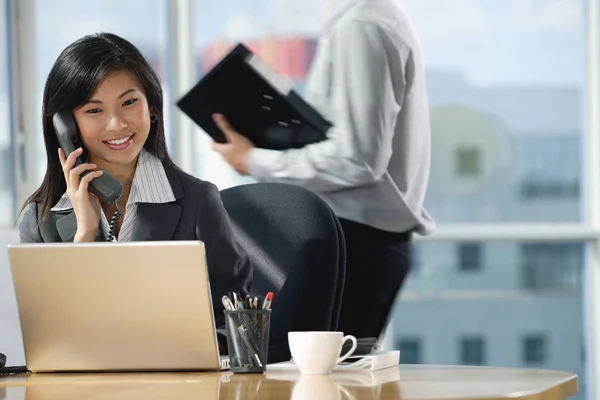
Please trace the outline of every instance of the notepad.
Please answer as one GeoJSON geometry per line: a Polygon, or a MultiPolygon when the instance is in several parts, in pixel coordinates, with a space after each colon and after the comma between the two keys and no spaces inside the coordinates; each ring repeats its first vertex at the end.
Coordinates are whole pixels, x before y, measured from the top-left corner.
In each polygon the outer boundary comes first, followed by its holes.
{"type": "MultiPolygon", "coordinates": [[[[391,351],[378,351],[368,355],[350,357],[345,361],[335,366],[334,371],[346,371],[355,370],[376,371],[398,365],[400,361],[400,350],[393,350],[391,351]]],[[[297,371],[299,367],[291,360],[283,362],[271,364],[267,365],[267,371],[297,371]]]]}
{"type": "Polygon", "coordinates": [[[356,370],[352,369],[339,371],[337,370],[332,374],[332,378],[338,383],[348,386],[371,387],[385,384],[389,382],[398,382],[401,378],[399,365],[395,365],[392,367],[387,367],[378,371],[362,370],[356,370]]]}
{"type": "Polygon", "coordinates": [[[293,83],[279,75],[243,44],[239,43],[227,54],[187,93],[175,104],[215,141],[222,143],[226,141],[224,135],[214,123],[212,117],[214,113],[221,113],[226,117],[234,129],[251,140],[256,147],[279,150],[302,147],[326,139],[326,133],[333,125],[302,98],[293,88],[293,83]]]}
{"type": "Polygon", "coordinates": [[[358,369],[375,371],[398,365],[400,361],[400,350],[393,350],[391,351],[379,351],[368,355],[362,356],[349,357],[348,359],[335,367],[335,370],[345,370],[350,369],[354,370],[358,369]]]}
{"type": "MultiPolygon", "coordinates": [[[[373,387],[391,382],[398,382],[401,378],[400,370],[396,364],[394,367],[389,367],[378,371],[360,370],[335,370],[328,376],[336,383],[349,387],[353,386],[364,387],[373,387]]],[[[270,380],[280,380],[296,382],[302,377],[294,370],[280,370],[274,371],[268,369],[266,377],[270,380]]]]}

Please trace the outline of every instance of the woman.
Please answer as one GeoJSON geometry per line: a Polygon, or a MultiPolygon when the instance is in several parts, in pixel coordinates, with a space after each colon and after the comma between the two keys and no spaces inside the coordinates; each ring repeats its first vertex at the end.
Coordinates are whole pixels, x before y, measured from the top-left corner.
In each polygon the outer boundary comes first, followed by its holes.
{"type": "MultiPolygon", "coordinates": [[[[59,55],[47,78],[43,98],[43,131],[47,156],[47,170],[41,186],[24,204],[25,213],[20,225],[20,242],[81,242],[104,241],[109,233],[109,222],[118,207],[122,214],[112,233],[117,241],[176,240],[202,240],[205,245],[214,305],[221,305],[220,296],[230,291],[248,293],[253,270],[248,258],[235,242],[229,220],[215,185],[195,178],[178,169],[168,155],[164,132],[162,91],[157,75],[135,46],[114,34],[103,33],[83,37],[70,45],[59,55]],[[60,149],[53,122],[53,114],[64,110],[70,110],[79,129],[81,146],[69,155],[60,149]],[[103,203],[88,191],[88,184],[104,173],[109,173],[122,184],[123,192],[116,205],[103,203]],[[82,165],[75,166],[76,159],[82,156],[82,165]],[[81,178],[84,171],[92,171],[81,178]]],[[[215,306],[216,326],[224,326],[223,308],[215,306]]]]}

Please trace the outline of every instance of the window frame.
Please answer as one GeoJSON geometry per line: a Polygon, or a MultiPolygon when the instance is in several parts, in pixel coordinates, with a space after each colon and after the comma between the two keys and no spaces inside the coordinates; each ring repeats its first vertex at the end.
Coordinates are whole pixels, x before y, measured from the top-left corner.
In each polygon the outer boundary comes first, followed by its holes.
{"type": "Polygon", "coordinates": [[[521,349],[521,357],[524,366],[542,366],[548,362],[548,335],[541,333],[531,333],[525,334],[522,338],[521,349]],[[541,347],[541,355],[538,360],[538,352],[536,346],[541,347]]]}
{"type": "Polygon", "coordinates": [[[458,364],[462,365],[485,366],[487,362],[487,342],[484,336],[479,334],[474,335],[461,335],[459,339],[459,355],[458,364]],[[480,356],[480,360],[474,361],[468,360],[471,351],[479,346],[478,350],[480,356]]]}
{"type": "Polygon", "coordinates": [[[476,146],[459,146],[454,149],[454,164],[455,175],[460,179],[474,179],[479,177],[482,173],[481,168],[482,165],[481,160],[481,149],[476,146]]]}
{"type": "Polygon", "coordinates": [[[481,271],[484,266],[484,244],[480,242],[459,242],[456,247],[457,255],[458,270],[462,273],[472,273],[481,271]]]}

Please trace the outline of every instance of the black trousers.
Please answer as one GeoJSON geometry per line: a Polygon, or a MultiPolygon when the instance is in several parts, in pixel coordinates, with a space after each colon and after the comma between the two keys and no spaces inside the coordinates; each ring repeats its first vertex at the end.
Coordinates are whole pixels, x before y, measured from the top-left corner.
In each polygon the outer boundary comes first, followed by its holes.
{"type": "Polygon", "coordinates": [[[340,219],[345,238],[347,255],[346,264],[346,277],[339,321],[337,330],[358,337],[379,337],[384,329],[398,293],[410,268],[412,257],[411,232],[397,233],[388,232],[344,219],[340,219]]]}

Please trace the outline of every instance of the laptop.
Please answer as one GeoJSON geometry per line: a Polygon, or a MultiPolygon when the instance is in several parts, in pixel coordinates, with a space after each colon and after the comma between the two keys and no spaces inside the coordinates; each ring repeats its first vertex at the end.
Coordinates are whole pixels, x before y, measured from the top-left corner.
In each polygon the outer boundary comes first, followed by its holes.
{"type": "Polygon", "coordinates": [[[204,244],[199,241],[151,241],[143,242],[20,244],[8,245],[8,252],[21,327],[27,368],[33,372],[117,371],[205,371],[229,369],[229,359],[219,355],[204,244]]]}

